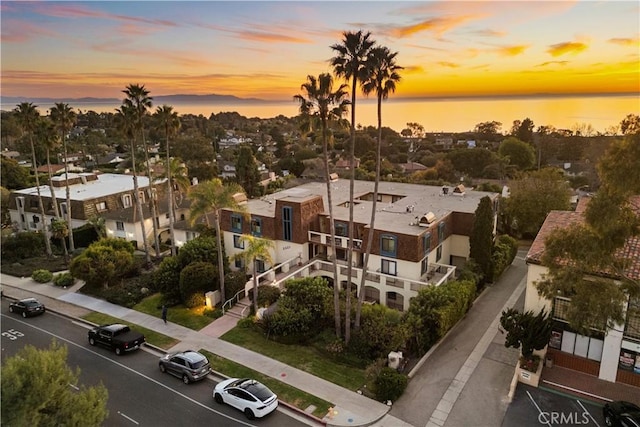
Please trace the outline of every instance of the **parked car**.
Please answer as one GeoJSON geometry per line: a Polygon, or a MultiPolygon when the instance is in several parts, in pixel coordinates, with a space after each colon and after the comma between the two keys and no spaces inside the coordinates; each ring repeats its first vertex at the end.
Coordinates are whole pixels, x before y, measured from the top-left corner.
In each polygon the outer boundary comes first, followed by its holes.
{"type": "Polygon", "coordinates": [[[159,369],[164,373],[166,372],[182,379],[185,384],[192,382],[198,381],[206,377],[211,371],[210,363],[204,355],[196,351],[188,350],[187,351],[171,353],[160,358],[159,363],[159,369]]]}
{"type": "Polygon", "coordinates": [[[277,395],[261,383],[255,380],[246,378],[230,378],[219,383],[214,387],[213,394],[214,400],[220,404],[225,403],[236,408],[243,412],[248,419],[261,418],[274,411],[278,405],[277,395]]]}
{"type": "Polygon", "coordinates": [[[93,346],[99,344],[111,349],[118,355],[131,351],[136,350],[146,341],[144,334],[131,330],[128,325],[120,324],[109,324],[96,327],[88,331],[88,336],[89,344],[93,346]]]}
{"type": "Polygon", "coordinates": [[[10,303],[9,307],[9,311],[13,313],[20,313],[23,318],[39,315],[45,313],[46,310],[44,305],[34,298],[25,298],[27,299],[18,300],[10,303]]]}
{"type": "Polygon", "coordinates": [[[603,408],[603,414],[606,425],[610,427],[640,427],[640,407],[630,402],[624,401],[614,401],[605,404],[603,408]]]}

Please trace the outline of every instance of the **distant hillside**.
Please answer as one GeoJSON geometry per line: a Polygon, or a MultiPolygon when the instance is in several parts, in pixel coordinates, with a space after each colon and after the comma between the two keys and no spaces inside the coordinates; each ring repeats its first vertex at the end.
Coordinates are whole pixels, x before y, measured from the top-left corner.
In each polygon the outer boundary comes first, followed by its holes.
{"type": "MultiPolygon", "coordinates": [[[[241,98],[231,95],[221,95],[213,94],[201,95],[178,94],[174,95],[153,96],[153,104],[192,103],[222,104],[245,103],[254,103],[258,102],[265,103],[270,101],[254,98],[241,98]]],[[[39,98],[15,97],[1,96],[1,104],[16,104],[24,102],[51,104],[58,102],[73,104],[120,104],[123,99],[113,98],[96,98],[92,97],[74,98],[39,98]]]]}

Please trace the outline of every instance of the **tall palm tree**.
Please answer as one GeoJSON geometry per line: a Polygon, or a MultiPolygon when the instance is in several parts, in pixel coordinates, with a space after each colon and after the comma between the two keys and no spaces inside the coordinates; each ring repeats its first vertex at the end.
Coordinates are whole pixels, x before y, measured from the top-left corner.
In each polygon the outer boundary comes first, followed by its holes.
{"type": "Polygon", "coordinates": [[[363,33],[361,29],[357,32],[343,32],[343,38],[341,43],[332,45],[331,49],[338,54],[329,60],[336,76],[344,78],[347,82],[351,80],[351,115],[350,138],[350,182],[348,244],[347,288],[345,310],[346,319],[345,324],[345,343],[349,343],[350,339],[351,317],[351,283],[353,263],[353,247],[354,225],[353,215],[354,203],[355,157],[356,98],[356,94],[358,83],[367,80],[367,59],[369,52],[375,43],[370,32],[363,33]]]}
{"type": "Polygon", "coordinates": [[[166,160],[162,162],[165,170],[166,171],[158,175],[158,179],[166,179],[169,173],[171,175],[173,198],[173,203],[169,206],[173,211],[174,221],[176,218],[176,210],[182,201],[183,195],[187,193],[191,185],[188,175],[188,169],[183,161],[179,158],[175,158],[171,157],[167,166],[166,160]]]}
{"type": "Polygon", "coordinates": [[[329,122],[333,120],[340,120],[346,111],[349,102],[346,98],[348,94],[346,90],[347,84],[342,84],[334,92],[333,87],[333,78],[329,73],[323,73],[317,78],[311,75],[307,76],[307,82],[301,85],[301,89],[306,93],[293,96],[300,104],[300,113],[311,128],[315,119],[320,121],[322,131],[323,155],[329,214],[330,238],[334,276],[334,320],[337,338],[341,336],[340,294],[335,239],[335,226],[333,214],[332,193],[329,165],[328,143],[329,131],[329,122]]]}
{"type": "Polygon", "coordinates": [[[134,109],[136,120],[136,127],[141,137],[145,159],[146,169],[148,173],[150,193],[149,196],[152,215],[152,224],[156,258],[160,258],[160,251],[157,220],[158,216],[156,196],[154,190],[154,178],[151,173],[151,168],[145,134],[144,123],[144,119],[148,113],[148,108],[152,108],[152,97],[149,96],[149,92],[144,85],[134,84],[129,84],[123,92],[127,97],[123,100],[123,104],[134,109]]]}
{"type": "Polygon", "coordinates": [[[53,237],[61,240],[63,247],[65,261],[69,262],[69,254],[67,248],[66,239],[69,233],[69,229],[66,220],[61,220],[59,210],[52,179],[52,172],[50,158],[51,151],[57,149],[59,142],[59,138],[52,122],[46,118],[42,118],[37,121],[35,133],[39,142],[45,148],[46,154],[48,182],[54,214],[56,221],[52,221],[51,226],[51,233],[53,237]]]}
{"type": "Polygon", "coordinates": [[[144,214],[140,194],[138,180],[136,158],[136,113],[132,106],[123,105],[116,109],[115,117],[120,130],[130,141],[130,153],[132,165],[134,192],[134,196],[136,203],[136,210],[139,217],[143,242],[143,249],[145,253],[147,266],[151,265],[150,253],[147,239],[144,214]]]}
{"type": "Polygon", "coordinates": [[[381,158],[382,124],[382,101],[388,98],[389,94],[395,92],[396,84],[402,79],[398,72],[404,68],[397,65],[396,60],[397,52],[391,53],[387,47],[377,46],[370,50],[367,60],[367,66],[369,70],[369,75],[367,79],[363,81],[362,90],[365,95],[375,92],[377,99],[377,122],[378,130],[376,158],[376,171],[371,216],[367,243],[364,257],[363,272],[359,289],[359,294],[354,325],[357,331],[360,327],[360,322],[361,308],[364,301],[366,272],[371,251],[374,234],[376,210],[380,178],[381,158]]]}
{"type": "Polygon", "coordinates": [[[175,256],[176,252],[174,226],[175,220],[174,208],[173,185],[171,170],[170,143],[170,137],[176,134],[180,127],[180,121],[177,112],[173,111],[173,107],[166,105],[157,108],[154,116],[157,121],[159,126],[164,132],[166,139],[166,153],[165,172],[167,180],[168,190],[168,200],[169,222],[171,245],[171,255],[175,256]]]}
{"type": "Polygon", "coordinates": [[[245,205],[240,205],[234,196],[239,193],[244,193],[243,188],[239,184],[233,183],[224,185],[220,179],[216,178],[215,179],[202,182],[190,189],[188,196],[192,202],[190,208],[190,221],[193,225],[199,217],[204,216],[207,225],[210,226],[209,219],[207,214],[211,212],[213,213],[217,241],[219,278],[221,295],[223,303],[226,302],[226,298],[224,282],[224,276],[223,241],[220,226],[220,213],[223,208],[227,208],[235,211],[246,212],[245,205]]]}
{"type": "Polygon", "coordinates": [[[253,299],[254,313],[257,313],[258,309],[257,299],[258,291],[258,261],[262,261],[270,265],[273,265],[273,260],[271,253],[275,246],[274,242],[270,239],[262,238],[247,234],[243,234],[240,238],[240,241],[247,244],[245,250],[233,256],[233,259],[242,259],[245,266],[253,265],[253,299]]]}
{"type": "Polygon", "coordinates": [[[77,119],[77,115],[69,105],[64,103],[56,103],[50,111],[51,118],[60,132],[63,149],[66,183],[66,216],[67,226],[69,230],[69,247],[72,252],[75,250],[75,245],[73,235],[70,192],[68,163],[67,158],[67,134],[72,129],[75,124],[77,119]]]}
{"type": "Polygon", "coordinates": [[[36,154],[33,136],[36,128],[37,122],[40,116],[36,106],[32,103],[22,102],[14,109],[15,115],[22,132],[28,134],[32,155],[32,165],[35,176],[36,186],[42,224],[42,228],[45,239],[45,247],[47,256],[50,257],[53,255],[51,247],[49,229],[46,223],[46,213],[40,189],[40,185],[36,159],[36,154]]]}

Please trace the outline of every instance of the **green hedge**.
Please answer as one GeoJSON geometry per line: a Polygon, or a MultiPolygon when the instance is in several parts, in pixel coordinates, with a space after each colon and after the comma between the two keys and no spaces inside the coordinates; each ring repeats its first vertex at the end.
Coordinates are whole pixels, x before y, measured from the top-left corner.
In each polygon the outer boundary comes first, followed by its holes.
{"type": "Polygon", "coordinates": [[[31,278],[35,281],[39,283],[46,283],[52,281],[53,277],[53,273],[52,273],[48,270],[43,269],[39,269],[32,272],[31,278]]]}
{"type": "Polygon", "coordinates": [[[495,242],[492,255],[493,271],[493,281],[500,277],[505,270],[513,261],[517,253],[518,245],[517,241],[513,238],[507,235],[499,235],[495,242]]]}
{"type": "Polygon", "coordinates": [[[461,320],[468,311],[474,301],[476,292],[476,285],[474,281],[469,280],[465,281],[453,281],[440,286],[440,290],[444,293],[447,298],[449,303],[437,309],[438,319],[438,335],[441,339],[459,320],[461,320]]]}

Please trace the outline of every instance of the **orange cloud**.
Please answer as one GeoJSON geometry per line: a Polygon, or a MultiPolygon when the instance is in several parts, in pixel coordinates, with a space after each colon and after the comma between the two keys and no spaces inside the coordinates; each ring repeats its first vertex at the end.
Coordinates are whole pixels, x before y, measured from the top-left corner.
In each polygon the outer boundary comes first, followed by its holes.
{"type": "Polygon", "coordinates": [[[489,29],[485,29],[481,30],[473,31],[472,34],[476,36],[485,37],[504,37],[508,34],[506,32],[493,30],[489,29]]]}
{"type": "Polygon", "coordinates": [[[44,3],[38,3],[33,7],[37,13],[48,16],[67,18],[84,18],[88,17],[101,18],[105,18],[115,20],[142,23],[173,27],[178,27],[176,23],[168,20],[154,19],[150,19],[113,14],[95,10],[82,6],[77,5],[55,4],[46,2],[44,3]]]}
{"type": "Polygon", "coordinates": [[[443,67],[452,68],[457,68],[461,65],[452,62],[442,61],[441,62],[437,62],[437,64],[443,67]]]}
{"type": "Polygon", "coordinates": [[[462,15],[463,16],[431,18],[412,25],[393,27],[387,27],[388,35],[400,38],[404,37],[408,37],[424,31],[428,31],[437,35],[441,35],[467,22],[480,18],[482,16],[462,15]]]}
{"type": "Polygon", "coordinates": [[[314,41],[307,39],[289,36],[284,34],[270,33],[251,31],[234,31],[238,36],[243,39],[253,41],[269,43],[274,42],[280,42],[297,43],[310,44],[314,41]]]}
{"type": "Polygon", "coordinates": [[[568,64],[570,62],[566,61],[549,61],[536,65],[536,67],[544,67],[556,65],[560,65],[563,66],[568,64]]]}
{"type": "Polygon", "coordinates": [[[589,47],[584,43],[580,42],[563,42],[557,44],[551,45],[546,51],[554,57],[559,56],[566,54],[578,54],[589,47]]]}
{"type": "Polygon", "coordinates": [[[640,42],[640,38],[635,37],[637,38],[612,38],[608,40],[606,40],[610,43],[619,45],[624,46],[632,46],[637,47],[640,42]]]}
{"type": "Polygon", "coordinates": [[[57,37],[58,34],[43,27],[26,21],[11,19],[2,22],[2,32],[0,38],[2,42],[7,42],[20,43],[44,36],[47,37],[57,37]]]}
{"type": "Polygon", "coordinates": [[[500,55],[505,56],[516,56],[521,54],[530,46],[524,45],[514,45],[510,46],[505,46],[497,48],[496,52],[500,55]]]}

